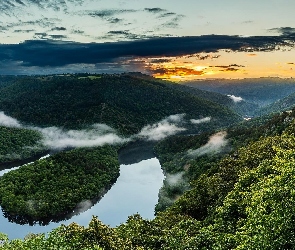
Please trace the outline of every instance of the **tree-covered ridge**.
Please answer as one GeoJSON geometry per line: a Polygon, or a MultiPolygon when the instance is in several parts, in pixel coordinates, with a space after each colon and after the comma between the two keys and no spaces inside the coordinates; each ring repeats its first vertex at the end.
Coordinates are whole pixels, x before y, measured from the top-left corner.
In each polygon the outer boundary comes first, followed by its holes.
{"type": "Polygon", "coordinates": [[[227,108],[209,100],[197,97],[191,94],[168,87],[167,83],[157,80],[147,79],[130,74],[112,75],[98,75],[95,77],[90,77],[80,74],[81,75],[43,76],[45,77],[32,76],[22,77],[16,80],[14,84],[2,89],[0,96],[0,110],[5,111],[9,115],[21,121],[41,126],[56,126],[68,128],[79,128],[96,123],[104,123],[126,134],[137,133],[144,126],[158,121],[172,114],[187,114],[188,119],[197,119],[210,116],[212,120],[206,129],[227,125],[237,121],[241,118],[227,108]]]}
{"type": "Polygon", "coordinates": [[[8,127],[0,126],[0,164],[14,161],[26,159],[44,152],[45,148],[41,144],[42,135],[39,132],[27,129],[17,128],[12,128],[8,127]]]}
{"type": "Polygon", "coordinates": [[[293,249],[295,240],[294,217],[295,197],[294,193],[295,185],[295,147],[294,122],[291,122],[283,132],[277,135],[263,137],[232,153],[217,163],[213,171],[212,170],[200,175],[192,184],[193,188],[178,199],[172,207],[161,213],[153,220],[145,220],[138,215],[130,216],[127,222],[115,228],[108,228],[95,218],[90,223],[88,227],[82,227],[75,224],[60,227],[50,233],[48,237],[44,235],[32,235],[23,241],[17,240],[10,242],[2,236],[5,241],[0,249],[24,249],[28,248],[37,249],[89,249],[193,249],[293,249]]]}
{"type": "Polygon", "coordinates": [[[257,111],[257,115],[272,114],[293,109],[293,108],[295,104],[295,94],[293,93],[291,93],[291,94],[279,100],[264,107],[257,111]]]}
{"type": "Polygon", "coordinates": [[[207,144],[216,132],[204,133],[197,135],[178,135],[169,137],[159,142],[155,147],[155,151],[163,169],[166,174],[166,178],[164,184],[159,193],[159,200],[155,211],[162,211],[173,204],[183,192],[191,188],[189,183],[196,179],[207,171],[215,171],[216,165],[222,157],[231,152],[235,152],[239,148],[246,145],[251,142],[259,141],[262,137],[280,135],[287,129],[293,129],[293,125],[295,116],[295,111],[291,112],[284,112],[271,117],[267,117],[257,118],[250,121],[246,121],[235,126],[230,127],[225,130],[224,146],[217,152],[213,143],[210,150],[205,154],[193,157],[188,153],[192,150],[197,150],[207,144]],[[171,178],[174,180],[172,185],[168,182],[171,178]]]}
{"type": "Polygon", "coordinates": [[[9,218],[19,223],[32,223],[40,221],[45,223],[55,218],[60,219],[65,215],[73,211],[78,203],[88,200],[90,201],[103,195],[106,190],[113,184],[119,175],[119,166],[117,152],[112,146],[105,146],[103,147],[74,149],[70,151],[58,153],[50,157],[22,166],[18,169],[9,172],[0,177],[0,203],[5,214],[9,218]]]}

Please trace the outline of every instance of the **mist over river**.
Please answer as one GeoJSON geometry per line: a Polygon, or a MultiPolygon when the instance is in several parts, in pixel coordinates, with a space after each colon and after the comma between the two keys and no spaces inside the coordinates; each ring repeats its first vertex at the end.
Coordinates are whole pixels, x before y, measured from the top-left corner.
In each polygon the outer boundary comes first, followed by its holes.
{"type": "MultiPolygon", "coordinates": [[[[52,222],[45,226],[36,225],[32,226],[28,225],[21,225],[10,222],[0,213],[0,231],[8,235],[10,239],[19,238],[23,238],[29,233],[44,233],[48,232],[62,224],[68,225],[74,221],[80,225],[87,226],[93,215],[98,217],[104,224],[114,227],[125,222],[129,215],[139,213],[143,218],[150,219],[154,218],[154,208],[157,203],[159,190],[163,184],[164,176],[159,162],[152,152],[152,145],[141,142],[136,142],[119,151],[120,171],[120,175],[117,181],[107,193],[103,197],[99,202],[92,206],[91,201],[86,201],[81,204],[80,210],[89,209],[67,220],[58,223],[52,222]]],[[[0,175],[1,175],[9,170],[1,170],[0,175]]]]}

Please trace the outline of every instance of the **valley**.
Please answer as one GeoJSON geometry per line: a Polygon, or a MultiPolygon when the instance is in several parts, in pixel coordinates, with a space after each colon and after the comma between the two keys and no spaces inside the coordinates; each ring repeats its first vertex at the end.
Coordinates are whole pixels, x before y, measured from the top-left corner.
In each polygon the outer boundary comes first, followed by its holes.
{"type": "MultiPolygon", "coordinates": [[[[94,249],[97,245],[103,249],[160,249],[218,249],[248,249],[252,235],[257,236],[257,240],[251,243],[257,250],[264,246],[271,246],[278,236],[287,248],[293,240],[293,229],[283,230],[284,220],[276,215],[282,211],[292,219],[293,195],[291,191],[293,187],[294,135],[295,130],[292,92],[295,87],[295,82],[279,80],[282,87],[278,92],[276,83],[263,79],[251,84],[240,81],[230,90],[230,84],[193,83],[178,84],[137,73],[110,74],[77,74],[36,76],[13,76],[1,78],[0,109],[0,162],[7,173],[0,177],[0,203],[5,217],[10,223],[25,224],[28,231],[31,225],[49,225],[46,236],[40,226],[34,228],[34,233],[23,240],[9,240],[3,235],[4,246],[43,245],[54,244],[61,249],[69,246],[73,249],[94,249]],[[135,167],[126,174],[125,178],[134,174],[133,180],[124,180],[131,184],[137,180],[142,184],[146,178],[145,190],[133,185],[125,189],[120,187],[113,199],[130,203],[131,208],[142,202],[153,193],[153,202],[144,205],[150,209],[155,206],[155,216],[149,215],[132,210],[130,216],[123,221],[112,223],[107,218],[100,222],[99,206],[116,188],[121,177],[119,170],[133,163],[135,167]],[[28,161],[32,158],[47,154],[53,152],[50,156],[9,171],[18,161],[28,161]],[[92,201],[88,211],[80,211],[78,216],[68,216],[85,201],[92,201]],[[277,228],[274,235],[270,226],[256,217],[270,220],[277,228]],[[138,191],[138,197],[131,201],[126,196],[133,191],[138,191]],[[288,199],[287,209],[280,206],[279,199],[288,199]],[[266,230],[264,239],[257,229],[262,227],[266,230]],[[144,165],[141,175],[136,170],[140,164],[144,165]],[[288,105],[283,106],[276,103],[287,101],[288,105]],[[275,196],[268,194],[270,187],[275,196]],[[266,108],[274,104],[278,108],[266,108]],[[158,170],[151,170],[154,164],[158,170]],[[244,90],[238,88],[240,83],[244,90]],[[280,193],[282,187],[286,192],[280,193]]],[[[123,203],[107,217],[113,217],[124,207],[123,203]]]]}

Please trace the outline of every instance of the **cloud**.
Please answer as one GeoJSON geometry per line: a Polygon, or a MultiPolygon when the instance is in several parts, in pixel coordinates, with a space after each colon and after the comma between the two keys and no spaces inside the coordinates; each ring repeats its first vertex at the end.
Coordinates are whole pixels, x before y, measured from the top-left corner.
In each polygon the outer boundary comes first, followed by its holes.
{"type": "Polygon", "coordinates": [[[195,150],[188,150],[188,155],[192,157],[198,157],[207,154],[215,154],[221,152],[228,142],[227,141],[225,138],[227,134],[225,133],[227,132],[218,132],[210,137],[208,142],[203,146],[195,150]]]}
{"type": "Polygon", "coordinates": [[[93,11],[87,12],[83,12],[92,17],[98,17],[104,19],[109,18],[115,15],[120,14],[129,13],[138,12],[138,10],[132,9],[104,9],[106,10],[93,11]]]}
{"type": "Polygon", "coordinates": [[[12,127],[29,129],[37,131],[41,133],[43,138],[42,140],[42,144],[47,147],[51,149],[75,148],[78,147],[86,147],[101,146],[107,144],[117,144],[126,142],[131,139],[121,137],[117,135],[115,130],[108,126],[104,124],[94,124],[87,129],[79,130],[66,130],[56,127],[52,127],[42,128],[22,125],[19,121],[11,117],[6,115],[1,110],[0,115],[0,125],[8,127],[12,127]]]}
{"type": "Polygon", "coordinates": [[[64,31],[68,30],[64,27],[55,27],[50,30],[52,31],[64,31]]]}
{"type": "Polygon", "coordinates": [[[86,147],[101,146],[107,144],[117,144],[125,142],[129,140],[118,136],[113,129],[106,125],[102,124],[94,124],[90,129],[78,130],[64,130],[60,128],[55,127],[41,128],[31,128],[38,131],[43,135],[42,143],[47,147],[51,149],[76,148],[77,147],[86,147]]]}
{"type": "Polygon", "coordinates": [[[177,28],[179,25],[180,20],[185,16],[183,15],[177,15],[177,16],[173,18],[169,21],[166,22],[161,25],[162,27],[169,28],[177,28]]]}
{"type": "Polygon", "coordinates": [[[179,184],[179,183],[184,180],[183,179],[184,172],[178,172],[180,173],[172,174],[167,173],[166,176],[165,180],[167,185],[171,186],[175,186],[179,184]]]}
{"type": "Polygon", "coordinates": [[[226,95],[236,103],[243,101],[243,98],[242,97],[238,97],[234,95],[226,95]]]}
{"type": "Polygon", "coordinates": [[[67,36],[63,35],[51,34],[53,35],[48,35],[48,37],[50,37],[52,39],[58,39],[58,40],[63,38],[67,38],[67,36]]]}
{"type": "Polygon", "coordinates": [[[26,5],[20,0],[15,0],[15,2],[21,5],[26,5]]]}
{"type": "Polygon", "coordinates": [[[157,13],[164,12],[167,10],[160,8],[146,8],[143,10],[153,13],[157,13]]]}
{"type": "Polygon", "coordinates": [[[20,128],[21,126],[21,124],[15,119],[6,115],[5,115],[3,111],[1,111],[0,114],[0,124],[1,126],[12,127],[20,128]]]}
{"type": "Polygon", "coordinates": [[[151,125],[149,125],[145,126],[137,136],[141,139],[144,139],[150,141],[157,141],[163,139],[167,137],[175,134],[179,132],[187,130],[184,128],[179,126],[179,125],[183,120],[184,114],[178,114],[176,115],[172,115],[163,120],[158,123],[151,125]]]}
{"type": "Polygon", "coordinates": [[[174,13],[175,12],[167,12],[162,14],[159,16],[161,18],[170,17],[178,14],[174,13]]]}
{"type": "Polygon", "coordinates": [[[117,18],[110,18],[106,20],[109,22],[115,24],[119,23],[123,21],[123,19],[117,18]]]}
{"type": "Polygon", "coordinates": [[[152,63],[165,63],[170,62],[173,60],[171,59],[164,58],[160,58],[158,59],[153,59],[149,62],[152,63]]]}
{"type": "Polygon", "coordinates": [[[278,27],[280,28],[276,28],[268,29],[268,31],[273,32],[277,32],[281,34],[281,35],[290,36],[290,35],[293,36],[295,35],[295,28],[291,27],[278,27]]]}
{"type": "Polygon", "coordinates": [[[34,30],[32,29],[23,29],[25,30],[19,29],[17,29],[12,32],[17,33],[25,33],[34,32],[34,30]]]}
{"type": "Polygon", "coordinates": [[[209,122],[211,121],[211,117],[204,117],[206,118],[196,119],[192,119],[189,121],[193,124],[199,124],[209,122]]]}
{"type": "MultiPolygon", "coordinates": [[[[17,44],[0,44],[0,61],[10,61],[23,62],[20,64],[27,67],[32,66],[45,67],[62,67],[71,64],[94,64],[119,61],[121,58],[134,57],[158,57],[183,56],[191,54],[216,52],[221,49],[227,49],[233,51],[251,51],[250,55],[254,55],[253,51],[268,51],[275,50],[280,45],[286,45],[285,40],[279,36],[273,37],[269,36],[263,37],[248,37],[213,35],[205,35],[207,36],[183,37],[167,37],[144,39],[131,41],[104,43],[80,43],[63,41],[43,40],[32,40],[17,44]]],[[[184,74],[191,74],[202,75],[202,71],[194,71],[178,68],[184,71],[184,74]]],[[[48,38],[46,33],[36,33],[37,37],[44,39],[48,38]]],[[[124,34],[129,38],[137,39],[142,37],[132,34],[124,34]]],[[[290,43],[295,40],[289,39],[290,43]]],[[[124,35],[122,32],[118,35],[124,35]]],[[[115,33],[109,35],[117,35],[115,33]]],[[[158,69],[164,71],[166,69],[158,69]]]]}
{"type": "Polygon", "coordinates": [[[224,65],[208,66],[211,68],[222,68],[218,71],[225,72],[235,72],[240,70],[238,69],[233,67],[244,67],[246,66],[236,64],[232,64],[230,65],[224,65]]]}
{"type": "Polygon", "coordinates": [[[204,75],[204,71],[202,70],[197,70],[189,68],[183,67],[176,67],[172,68],[162,67],[159,66],[153,69],[150,69],[150,70],[153,74],[170,75],[174,75],[184,77],[184,76],[195,75],[204,75]]]}

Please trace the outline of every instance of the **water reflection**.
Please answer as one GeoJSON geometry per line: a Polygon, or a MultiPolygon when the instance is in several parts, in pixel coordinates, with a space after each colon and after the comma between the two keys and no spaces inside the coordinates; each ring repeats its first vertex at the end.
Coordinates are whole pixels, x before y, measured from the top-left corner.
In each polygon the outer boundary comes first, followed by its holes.
{"type": "Polygon", "coordinates": [[[81,225],[87,226],[93,215],[97,216],[104,223],[113,227],[122,223],[125,222],[128,216],[135,213],[140,213],[143,218],[152,219],[154,216],[154,207],[157,202],[159,189],[162,185],[164,177],[159,162],[156,157],[130,165],[121,165],[120,170],[120,175],[116,183],[101,200],[100,202],[93,206],[88,210],[65,221],[57,223],[51,223],[47,226],[33,225],[35,226],[21,225],[9,222],[1,213],[0,220],[0,231],[8,234],[10,239],[17,238],[22,238],[29,233],[40,233],[49,231],[61,224],[69,224],[72,222],[76,222],[81,225]]]}

